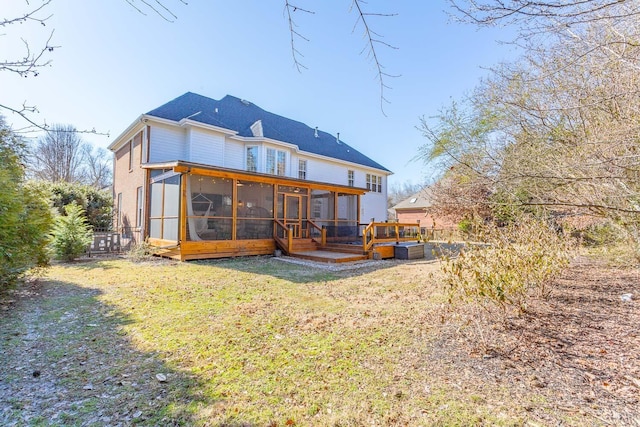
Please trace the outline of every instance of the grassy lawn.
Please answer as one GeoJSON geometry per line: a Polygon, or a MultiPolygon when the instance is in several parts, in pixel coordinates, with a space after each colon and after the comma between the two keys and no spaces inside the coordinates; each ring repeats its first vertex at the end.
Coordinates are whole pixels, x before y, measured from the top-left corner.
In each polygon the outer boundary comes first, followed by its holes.
{"type": "MultiPolygon", "coordinates": [[[[41,417],[24,418],[17,425],[97,425],[120,422],[144,425],[324,425],[347,426],[372,425],[518,425],[541,418],[531,415],[534,407],[542,414],[551,406],[543,392],[495,379],[487,381],[486,368],[493,373],[500,362],[448,351],[447,338],[453,333],[440,321],[442,297],[437,282],[439,265],[426,262],[381,262],[378,266],[336,271],[286,263],[268,256],[242,259],[180,263],[160,260],[136,264],[120,258],[53,266],[40,282],[38,305],[13,307],[1,314],[2,330],[0,349],[10,362],[0,370],[4,378],[23,375],[28,387],[18,398],[0,400],[0,421],[15,420],[24,409],[39,410],[41,417]],[[72,403],[55,409],[52,401],[34,399],[27,389],[32,386],[35,394],[43,387],[72,403]],[[36,355],[19,370],[18,351],[32,351],[36,355]],[[38,378],[30,378],[35,368],[40,369],[38,378]],[[165,375],[167,381],[158,381],[157,374],[165,375]]],[[[561,420],[570,425],[587,425],[581,415],[572,414],[561,420]]]]}
{"type": "Polygon", "coordinates": [[[136,351],[156,355],[172,370],[194,380],[187,385],[197,389],[179,390],[182,398],[148,416],[151,423],[167,418],[184,422],[272,425],[356,425],[376,423],[405,423],[441,419],[446,426],[459,417],[465,424],[471,419],[491,416],[473,402],[445,402],[446,387],[430,376],[424,359],[429,353],[428,324],[421,321],[439,300],[427,278],[434,265],[425,264],[406,278],[401,264],[388,268],[335,272],[280,262],[269,257],[210,262],[133,264],[120,260],[53,267],[47,278],[74,286],[99,290],[98,301],[126,320],[118,329],[130,339],[136,351]],[[441,407],[452,403],[450,415],[441,407]]]}

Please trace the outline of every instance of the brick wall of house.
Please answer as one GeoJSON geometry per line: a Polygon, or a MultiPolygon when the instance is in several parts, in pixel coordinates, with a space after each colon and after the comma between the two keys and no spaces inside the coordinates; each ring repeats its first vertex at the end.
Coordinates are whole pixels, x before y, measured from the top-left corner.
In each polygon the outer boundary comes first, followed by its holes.
{"type": "Polygon", "coordinates": [[[132,139],[115,153],[114,172],[114,212],[116,212],[114,220],[114,229],[120,231],[124,228],[130,228],[139,229],[140,225],[137,217],[138,197],[138,187],[144,187],[145,170],[141,168],[142,159],[143,137],[142,131],[135,135],[132,139]],[[121,205],[118,212],[119,202],[121,205]]]}
{"type": "Polygon", "coordinates": [[[442,218],[438,218],[427,214],[423,208],[418,210],[398,210],[396,213],[398,222],[405,223],[411,223],[420,222],[420,227],[429,229],[433,228],[438,229],[452,228],[456,226],[453,222],[442,218]]]}

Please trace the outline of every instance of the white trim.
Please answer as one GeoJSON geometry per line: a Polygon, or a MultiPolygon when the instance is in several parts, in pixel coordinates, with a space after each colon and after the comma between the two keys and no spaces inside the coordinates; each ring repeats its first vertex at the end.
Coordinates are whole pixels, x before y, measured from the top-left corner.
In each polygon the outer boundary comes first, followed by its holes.
{"type": "MultiPolygon", "coordinates": [[[[129,134],[138,125],[146,126],[153,122],[157,123],[183,127],[190,126],[219,132],[224,134],[230,139],[246,143],[261,145],[265,143],[271,144],[292,149],[297,153],[310,157],[330,161],[347,166],[352,165],[356,168],[376,171],[386,176],[393,175],[393,172],[332,157],[301,150],[297,144],[290,143],[263,137],[247,137],[238,135],[238,132],[232,130],[187,119],[183,119],[178,122],[172,120],[146,115],[141,116],[135,121],[120,135],[116,139],[108,148],[115,152],[119,147],[121,139],[129,134]]],[[[131,138],[135,133],[125,140],[125,141],[131,138]]]]}
{"type": "Polygon", "coordinates": [[[122,146],[122,141],[126,142],[132,138],[140,130],[135,130],[140,126],[145,127],[147,123],[143,121],[145,120],[145,115],[141,115],[122,132],[119,136],[115,138],[114,142],[110,144],[107,148],[114,152],[118,151],[122,146]]]}
{"type": "Polygon", "coordinates": [[[176,124],[182,127],[188,126],[206,129],[215,131],[231,136],[237,135],[238,132],[229,129],[207,124],[185,118],[180,120],[179,122],[171,121],[171,123],[176,124]]]}
{"type": "Polygon", "coordinates": [[[298,145],[268,138],[247,137],[235,135],[228,138],[231,139],[241,141],[245,143],[249,142],[254,144],[261,143],[270,143],[270,144],[293,148],[297,154],[303,154],[304,156],[317,158],[317,159],[333,161],[333,162],[346,165],[352,165],[359,169],[365,169],[377,172],[384,175],[389,176],[395,174],[391,171],[389,171],[340,159],[306,151],[300,149],[298,145]]]}
{"type": "Polygon", "coordinates": [[[150,183],[154,183],[159,182],[164,180],[181,174],[180,172],[175,172],[171,170],[154,177],[150,179],[150,183]]]}

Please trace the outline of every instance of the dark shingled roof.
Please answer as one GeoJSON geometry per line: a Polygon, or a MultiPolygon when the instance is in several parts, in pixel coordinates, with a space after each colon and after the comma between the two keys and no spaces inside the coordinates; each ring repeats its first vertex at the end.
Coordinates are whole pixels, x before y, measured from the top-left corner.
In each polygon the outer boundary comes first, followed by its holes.
{"type": "Polygon", "coordinates": [[[188,92],[175,99],[147,113],[147,115],[175,121],[179,121],[186,118],[198,122],[236,131],[239,136],[252,137],[253,133],[250,128],[257,120],[261,120],[262,124],[264,137],[297,145],[300,150],[386,171],[390,171],[384,167],[343,142],[338,143],[335,136],[319,130],[317,139],[314,129],[303,123],[268,112],[247,101],[228,95],[220,100],[213,99],[193,93],[188,92]]]}

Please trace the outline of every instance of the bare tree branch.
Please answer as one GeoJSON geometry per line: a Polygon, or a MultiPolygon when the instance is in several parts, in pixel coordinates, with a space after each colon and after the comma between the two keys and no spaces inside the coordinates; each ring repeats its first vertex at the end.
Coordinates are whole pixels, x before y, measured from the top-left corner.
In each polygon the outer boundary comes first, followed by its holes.
{"type": "MultiPolygon", "coordinates": [[[[25,51],[23,57],[18,59],[0,59],[0,72],[15,73],[23,77],[38,77],[41,68],[51,65],[51,60],[46,58],[46,54],[50,53],[60,47],[52,44],[55,30],[51,30],[47,39],[43,46],[33,51],[27,39],[21,38],[25,51]]],[[[12,114],[17,115],[28,124],[25,128],[13,129],[14,133],[23,134],[33,132],[50,131],[46,121],[40,122],[33,118],[33,114],[39,113],[36,105],[29,105],[25,102],[19,107],[0,104],[0,110],[5,110],[12,114]]],[[[40,16],[54,0],[45,0],[38,6],[30,9],[20,16],[0,19],[0,28],[5,28],[16,24],[31,23],[39,24],[44,27],[53,15],[40,16]]],[[[74,129],[73,133],[86,133],[109,136],[108,133],[98,132],[94,129],[90,130],[79,130],[74,129]]],[[[27,7],[31,7],[28,0],[27,7]]]]}
{"type": "Polygon", "coordinates": [[[298,72],[301,72],[301,68],[307,69],[307,67],[302,64],[298,58],[304,56],[295,46],[295,39],[297,38],[307,42],[310,40],[304,36],[296,30],[297,26],[292,16],[292,12],[294,13],[298,11],[310,14],[315,14],[315,12],[301,8],[297,6],[290,3],[289,0],[285,0],[285,11],[287,15],[288,22],[290,34],[290,41],[293,61],[296,68],[298,72]]]}
{"type": "MultiPolygon", "coordinates": [[[[143,9],[145,8],[149,9],[158,16],[165,20],[165,21],[173,23],[177,19],[177,15],[174,14],[170,8],[166,6],[162,1],[158,0],[151,1],[145,0],[125,0],[128,4],[142,15],[147,16],[143,9]],[[138,6],[137,2],[142,3],[142,6],[138,6]]],[[[185,5],[189,4],[184,0],[176,0],[185,5]]]]}
{"type": "MultiPolygon", "coordinates": [[[[0,72],[5,71],[16,73],[23,77],[38,75],[38,69],[46,66],[50,64],[50,60],[45,61],[43,57],[45,53],[52,52],[57,46],[50,45],[53,37],[54,31],[52,30],[44,46],[33,52],[29,44],[25,39],[21,39],[25,48],[25,53],[23,57],[19,59],[11,60],[5,59],[0,62],[0,72]]],[[[47,0],[37,7],[26,12],[22,16],[11,18],[5,18],[0,21],[0,28],[7,27],[16,24],[21,24],[27,22],[34,22],[46,27],[46,23],[52,16],[39,17],[39,13],[50,4],[52,0],[47,0]]]]}
{"type": "Polygon", "coordinates": [[[610,19],[615,20],[621,18],[640,14],[640,10],[636,7],[632,13],[615,13],[607,15],[602,13],[625,2],[627,0],[550,0],[542,1],[520,0],[448,0],[455,11],[459,13],[458,17],[461,21],[483,26],[490,26],[500,24],[522,24],[530,28],[532,23],[537,20],[551,20],[566,25],[573,25],[596,21],[602,19],[610,19]]]}
{"type": "Polygon", "coordinates": [[[389,103],[385,96],[385,89],[392,89],[385,82],[385,78],[394,78],[400,76],[390,74],[384,71],[384,67],[379,59],[376,46],[381,45],[393,49],[398,48],[382,40],[380,35],[372,30],[368,22],[368,17],[374,16],[385,17],[390,17],[398,15],[396,14],[370,13],[364,11],[362,5],[366,3],[364,0],[352,0],[351,9],[357,9],[358,17],[354,25],[354,30],[361,23],[364,29],[363,35],[368,44],[363,48],[363,52],[367,49],[369,57],[375,66],[380,87],[380,106],[382,113],[386,116],[384,109],[384,103],[389,103]]]}

